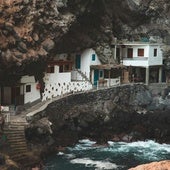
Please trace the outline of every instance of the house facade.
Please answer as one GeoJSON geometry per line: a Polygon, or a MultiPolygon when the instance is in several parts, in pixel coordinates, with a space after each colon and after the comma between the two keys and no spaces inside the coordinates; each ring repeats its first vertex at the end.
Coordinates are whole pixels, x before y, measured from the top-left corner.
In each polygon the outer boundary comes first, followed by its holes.
{"type": "Polygon", "coordinates": [[[123,82],[127,83],[130,82],[144,82],[145,84],[162,82],[162,71],[163,59],[160,44],[147,42],[128,42],[121,44],[117,45],[117,49],[119,52],[120,58],[123,65],[127,67],[122,76],[123,76],[123,82]]]}
{"type": "Polygon", "coordinates": [[[117,71],[117,65],[116,67],[112,64],[102,64],[102,63],[99,58],[94,49],[86,49],[86,50],[81,53],[82,54],[77,54],[73,56],[75,63],[73,66],[72,77],[73,80],[79,80],[82,78],[83,78],[89,81],[95,87],[99,86],[98,87],[102,86],[107,87],[114,85],[116,85],[120,83],[120,75],[115,74],[115,69],[114,71],[115,67],[117,71]]]}
{"type": "Polygon", "coordinates": [[[67,54],[60,54],[55,57],[54,57],[52,61],[49,61],[47,65],[47,69],[45,73],[44,79],[45,85],[44,92],[42,96],[42,100],[52,99],[54,97],[61,96],[72,93],[84,91],[92,89],[92,86],[90,82],[84,79],[83,78],[81,75],[77,76],[73,70],[74,60],[74,58],[71,58],[71,56],[67,54]],[[73,79],[74,75],[78,77],[78,79],[73,79]]]}
{"type": "Polygon", "coordinates": [[[38,82],[36,82],[34,76],[22,76],[19,82],[12,86],[1,86],[0,89],[0,105],[2,106],[6,106],[6,111],[10,110],[10,108],[12,112],[13,111],[17,110],[17,107],[21,105],[23,105],[29,103],[35,102],[36,100],[40,99],[40,92],[38,86],[38,82]]]}

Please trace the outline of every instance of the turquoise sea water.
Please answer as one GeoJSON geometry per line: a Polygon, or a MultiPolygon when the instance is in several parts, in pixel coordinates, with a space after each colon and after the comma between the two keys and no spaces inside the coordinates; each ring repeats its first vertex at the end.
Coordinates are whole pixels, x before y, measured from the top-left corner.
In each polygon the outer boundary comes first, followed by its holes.
{"type": "Polygon", "coordinates": [[[129,168],[140,164],[147,163],[154,161],[158,161],[168,159],[170,159],[170,145],[166,144],[159,144],[153,141],[144,141],[128,143],[120,142],[114,142],[108,141],[108,146],[95,146],[95,141],[91,141],[87,139],[83,140],[80,140],[78,144],[73,147],[68,147],[64,153],[62,152],[52,155],[46,160],[46,166],[45,170],[126,170],[129,168]]]}

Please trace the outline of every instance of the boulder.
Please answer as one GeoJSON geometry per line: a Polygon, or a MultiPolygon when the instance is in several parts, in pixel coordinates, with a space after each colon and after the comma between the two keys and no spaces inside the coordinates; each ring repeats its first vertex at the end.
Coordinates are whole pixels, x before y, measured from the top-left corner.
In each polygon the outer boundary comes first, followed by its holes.
{"type": "Polygon", "coordinates": [[[170,170],[170,160],[164,160],[166,161],[154,162],[148,164],[140,165],[134,168],[130,168],[129,170],[170,170]]]}

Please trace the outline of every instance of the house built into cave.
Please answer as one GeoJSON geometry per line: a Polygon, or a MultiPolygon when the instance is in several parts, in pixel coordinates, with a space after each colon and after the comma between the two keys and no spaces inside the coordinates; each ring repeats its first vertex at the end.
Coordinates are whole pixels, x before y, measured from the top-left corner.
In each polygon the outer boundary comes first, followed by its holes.
{"type": "Polygon", "coordinates": [[[153,83],[162,83],[162,71],[163,59],[160,44],[156,43],[144,42],[125,42],[121,43],[114,44],[115,53],[112,57],[118,62],[114,63],[110,62],[111,63],[103,64],[100,59],[94,50],[90,48],[78,53],[65,54],[56,54],[53,59],[47,62],[47,67],[43,78],[45,86],[44,87],[43,92],[41,91],[42,85],[35,80],[34,76],[22,76],[19,82],[16,83],[15,86],[1,86],[0,91],[0,101],[1,105],[7,105],[13,108],[19,105],[23,105],[29,103],[36,102],[37,100],[41,100],[45,101],[54,97],[61,96],[68,94],[90,90],[94,88],[109,87],[115,85],[119,85],[122,83],[128,83],[141,82],[146,84],[153,83]]]}
{"type": "Polygon", "coordinates": [[[122,81],[123,83],[136,82],[142,82],[148,85],[150,83],[161,83],[162,81],[162,77],[163,71],[162,73],[163,65],[163,57],[161,49],[160,44],[156,43],[146,42],[125,42],[121,44],[117,44],[117,49],[116,47],[117,53],[117,57],[120,61],[127,69],[125,69],[122,75],[122,81]]]}

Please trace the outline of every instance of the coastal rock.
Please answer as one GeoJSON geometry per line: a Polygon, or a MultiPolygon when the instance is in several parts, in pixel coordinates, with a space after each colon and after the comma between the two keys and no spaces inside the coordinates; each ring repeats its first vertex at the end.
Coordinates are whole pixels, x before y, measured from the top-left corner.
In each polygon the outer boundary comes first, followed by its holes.
{"type": "MultiPolygon", "coordinates": [[[[67,144],[72,141],[79,138],[90,138],[95,140],[100,143],[104,143],[108,140],[124,141],[128,142],[133,141],[150,139],[155,140],[159,142],[170,142],[170,130],[169,125],[170,119],[169,114],[169,110],[160,110],[152,112],[150,111],[144,112],[149,105],[152,101],[152,96],[146,86],[141,84],[135,84],[133,85],[129,85],[119,86],[107,89],[84,93],[71,95],[65,98],[60,99],[49,104],[47,108],[43,111],[38,113],[34,116],[28,118],[28,120],[32,122],[36,122],[38,118],[45,116],[49,118],[48,119],[52,124],[50,127],[54,138],[57,143],[62,146],[62,141],[66,140],[67,144]],[[69,141],[67,136],[68,132],[73,134],[70,136],[69,134],[69,141]],[[144,96],[147,96],[145,101],[143,100],[144,96]]],[[[37,134],[37,129],[38,127],[42,129],[45,128],[39,125],[35,127],[37,128],[31,127],[27,130],[32,132],[29,134],[37,134]]],[[[36,135],[32,135],[32,139],[35,138],[36,135]]]]}
{"type": "Polygon", "coordinates": [[[166,161],[154,162],[148,164],[140,165],[134,168],[130,168],[129,170],[169,170],[170,168],[170,160],[164,160],[166,161]]]}

